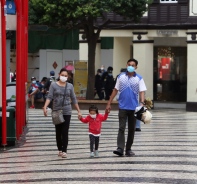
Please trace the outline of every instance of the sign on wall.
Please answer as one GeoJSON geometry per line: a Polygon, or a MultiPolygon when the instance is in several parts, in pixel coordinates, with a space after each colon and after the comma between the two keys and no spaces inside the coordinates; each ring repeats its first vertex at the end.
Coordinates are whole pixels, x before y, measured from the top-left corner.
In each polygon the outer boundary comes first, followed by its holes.
{"type": "Polygon", "coordinates": [[[74,78],[74,88],[77,99],[86,99],[87,83],[88,74],[87,67],[87,62],[83,61],[76,61],[74,64],[75,71],[74,78]]]}

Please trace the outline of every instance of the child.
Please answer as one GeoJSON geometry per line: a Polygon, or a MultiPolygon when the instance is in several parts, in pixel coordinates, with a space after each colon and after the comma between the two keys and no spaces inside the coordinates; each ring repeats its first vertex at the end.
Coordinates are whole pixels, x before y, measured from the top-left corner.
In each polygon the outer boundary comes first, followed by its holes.
{"type": "Polygon", "coordinates": [[[97,157],[99,156],[98,153],[99,139],[101,132],[102,121],[105,121],[107,119],[108,115],[108,110],[106,110],[104,115],[98,113],[98,109],[95,105],[91,105],[89,108],[89,115],[85,118],[84,119],[81,115],[79,118],[80,121],[84,123],[89,123],[89,129],[90,147],[90,157],[97,157]],[[95,145],[95,149],[93,152],[94,143],[95,145]]]}

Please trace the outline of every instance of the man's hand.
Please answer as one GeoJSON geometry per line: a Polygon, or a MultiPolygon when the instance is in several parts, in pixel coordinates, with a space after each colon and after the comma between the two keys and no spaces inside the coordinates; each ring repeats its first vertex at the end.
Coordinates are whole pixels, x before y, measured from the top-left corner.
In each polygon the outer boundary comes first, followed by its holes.
{"type": "Polygon", "coordinates": [[[111,105],[109,104],[107,104],[106,109],[107,112],[110,113],[111,107],[111,105]]]}

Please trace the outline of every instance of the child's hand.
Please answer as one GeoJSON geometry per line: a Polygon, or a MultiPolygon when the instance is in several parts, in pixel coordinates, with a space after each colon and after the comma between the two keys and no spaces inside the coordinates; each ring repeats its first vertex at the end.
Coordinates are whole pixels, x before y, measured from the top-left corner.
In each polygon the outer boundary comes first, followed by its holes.
{"type": "Polygon", "coordinates": [[[78,115],[78,116],[79,121],[82,117],[82,115],[78,115]]]}

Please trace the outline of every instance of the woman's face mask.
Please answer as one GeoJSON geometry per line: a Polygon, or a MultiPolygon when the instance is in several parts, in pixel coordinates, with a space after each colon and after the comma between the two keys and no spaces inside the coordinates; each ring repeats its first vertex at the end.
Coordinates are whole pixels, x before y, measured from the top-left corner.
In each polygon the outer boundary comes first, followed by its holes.
{"type": "Polygon", "coordinates": [[[36,84],[36,81],[34,80],[31,82],[34,84],[36,84]]]}
{"type": "Polygon", "coordinates": [[[62,82],[66,82],[68,77],[62,76],[60,76],[60,81],[62,82]]]}

